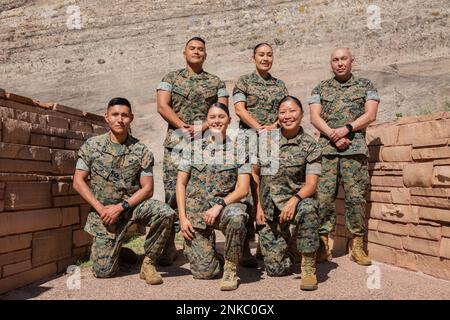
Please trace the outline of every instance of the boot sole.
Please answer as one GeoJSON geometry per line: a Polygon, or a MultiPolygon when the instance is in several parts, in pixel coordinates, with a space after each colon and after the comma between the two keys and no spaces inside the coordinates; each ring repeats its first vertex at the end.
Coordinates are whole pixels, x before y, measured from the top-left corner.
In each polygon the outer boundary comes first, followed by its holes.
{"type": "Polygon", "coordinates": [[[318,286],[317,285],[307,286],[301,285],[300,288],[301,290],[308,291],[312,291],[318,289],[318,286]]]}
{"type": "Polygon", "coordinates": [[[232,291],[237,289],[237,287],[220,287],[220,290],[223,291],[232,291]]]}
{"type": "Polygon", "coordinates": [[[157,281],[151,282],[146,280],[146,283],[149,285],[158,285],[163,284],[163,280],[162,279],[157,281]]]}
{"type": "Polygon", "coordinates": [[[350,260],[358,264],[359,265],[364,266],[368,266],[372,265],[372,262],[364,263],[358,262],[351,254],[350,256],[350,260]]]}

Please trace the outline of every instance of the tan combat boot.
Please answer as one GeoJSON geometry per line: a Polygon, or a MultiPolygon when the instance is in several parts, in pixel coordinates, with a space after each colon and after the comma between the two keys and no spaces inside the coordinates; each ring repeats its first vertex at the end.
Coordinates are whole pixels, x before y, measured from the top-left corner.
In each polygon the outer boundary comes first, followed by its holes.
{"type": "Polygon", "coordinates": [[[226,260],[225,263],[223,276],[220,282],[220,290],[223,291],[229,291],[236,290],[238,286],[238,280],[237,276],[236,271],[237,268],[235,263],[228,260],[226,260]]]}
{"type": "Polygon", "coordinates": [[[321,262],[330,261],[332,260],[332,255],[331,251],[329,247],[329,241],[328,234],[324,234],[320,235],[320,245],[319,249],[317,253],[317,262],[321,262]]]}
{"type": "Polygon", "coordinates": [[[365,252],[363,246],[363,237],[361,236],[354,236],[352,248],[350,256],[350,259],[360,265],[367,266],[372,264],[370,259],[365,252]]]}
{"type": "Polygon", "coordinates": [[[301,290],[305,290],[309,291],[318,289],[317,283],[316,272],[316,253],[302,253],[301,270],[301,287],[300,285],[301,290]]]}
{"type": "Polygon", "coordinates": [[[146,282],[147,284],[152,285],[162,284],[163,280],[161,275],[156,269],[154,263],[150,258],[146,256],[143,261],[140,273],[140,278],[147,281],[146,282]]]}
{"type": "Polygon", "coordinates": [[[247,238],[244,242],[243,254],[240,260],[239,264],[244,267],[249,268],[257,268],[258,266],[258,264],[256,258],[251,254],[249,241],[247,238]]]}

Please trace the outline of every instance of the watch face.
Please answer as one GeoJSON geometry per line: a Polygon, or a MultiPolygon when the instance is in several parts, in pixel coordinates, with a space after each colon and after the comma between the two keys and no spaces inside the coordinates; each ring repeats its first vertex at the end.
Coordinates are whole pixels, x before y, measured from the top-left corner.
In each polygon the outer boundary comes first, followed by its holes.
{"type": "Polygon", "coordinates": [[[122,207],[125,209],[129,209],[129,203],[126,201],[125,200],[122,204],[122,207]]]}

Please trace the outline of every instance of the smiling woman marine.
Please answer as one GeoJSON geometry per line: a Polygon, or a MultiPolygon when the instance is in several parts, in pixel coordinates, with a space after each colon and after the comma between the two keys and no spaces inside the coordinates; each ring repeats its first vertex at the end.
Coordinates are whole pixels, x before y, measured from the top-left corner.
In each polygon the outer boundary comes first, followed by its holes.
{"type": "Polygon", "coordinates": [[[178,170],[176,189],[176,193],[180,224],[185,241],[184,253],[190,264],[191,271],[195,279],[212,279],[220,273],[223,263],[223,258],[215,250],[215,229],[221,230],[225,236],[225,253],[224,272],[219,288],[224,291],[237,289],[238,284],[236,272],[236,267],[242,254],[246,231],[246,224],[248,217],[245,204],[240,202],[247,194],[249,190],[251,167],[246,158],[239,164],[240,155],[234,147],[234,143],[226,134],[230,119],[228,107],[220,103],[215,103],[209,108],[206,119],[209,129],[205,137],[200,141],[193,141],[192,154],[184,155],[178,170]]]}
{"type": "Polygon", "coordinates": [[[266,161],[260,156],[258,160],[259,164],[255,169],[256,173],[261,176],[257,187],[258,191],[256,220],[261,229],[259,230],[261,248],[267,275],[272,276],[283,276],[288,274],[292,263],[290,258],[288,249],[290,241],[294,240],[298,251],[302,254],[301,271],[301,290],[317,290],[316,267],[316,252],[319,246],[318,227],[319,229],[318,204],[315,197],[317,187],[318,177],[321,173],[321,154],[320,147],[310,135],[306,134],[301,126],[301,122],[303,115],[302,105],[298,99],[290,95],[281,100],[278,109],[278,118],[281,128],[281,132],[279,144],[279,158],[271,157],[266,161]],[[270,170],[274,163],[278,164],[278,170],[270,170]]]}

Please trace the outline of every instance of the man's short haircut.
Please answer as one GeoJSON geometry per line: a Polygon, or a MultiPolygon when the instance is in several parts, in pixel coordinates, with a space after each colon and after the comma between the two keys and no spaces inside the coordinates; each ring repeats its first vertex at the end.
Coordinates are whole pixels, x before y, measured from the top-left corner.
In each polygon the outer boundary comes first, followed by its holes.
{"type": "Polygon", "coordinates": [[[281,104],[287,101],[289,101],[293,102],[299,107],[303,114],[304,111],[303,110],[302,104],[300,100],[294,96],[287,95],[289,96],[286,96],[280,101],[278,105],[278,109],[280,108],[281,104]]]}
{"type": "Polygon", "coordinates": [[[111,99],[108,104],[107,110],[112,107],[116,105],[124,105],[128,107],[130,111],[131,114],[132,112],[132,110],[130,102],[125,98],[120,97],[116,97],[116,98],[111,99]]]}
{"type": "Polygon", "coordinates": [[[222,103],[218,102],[217,102],[213,104],[208,108],[208,113],[210,109],[214,107],[218,108],[224,111],[228,116],[229,118],[230,116],[229,107],[226,105],[222,103]]]}
{"type": "Polygon", "coordinates": [[[272,46],[269,43],[263,42],[258,44],[254,47],[253,52],[253,56],[257,55],[256,54],[257,49],[260,47],[265,45],[268,46],[273,50],[272,46]]]}
{"type": "Polygon", "coordinates": [[[199,41],[203,43],[205,46],[206,44],[205,40],[199,37],[195,36],[196,37],[193,37],[186,42],[186,46],[192,41],[199,41]]]}

